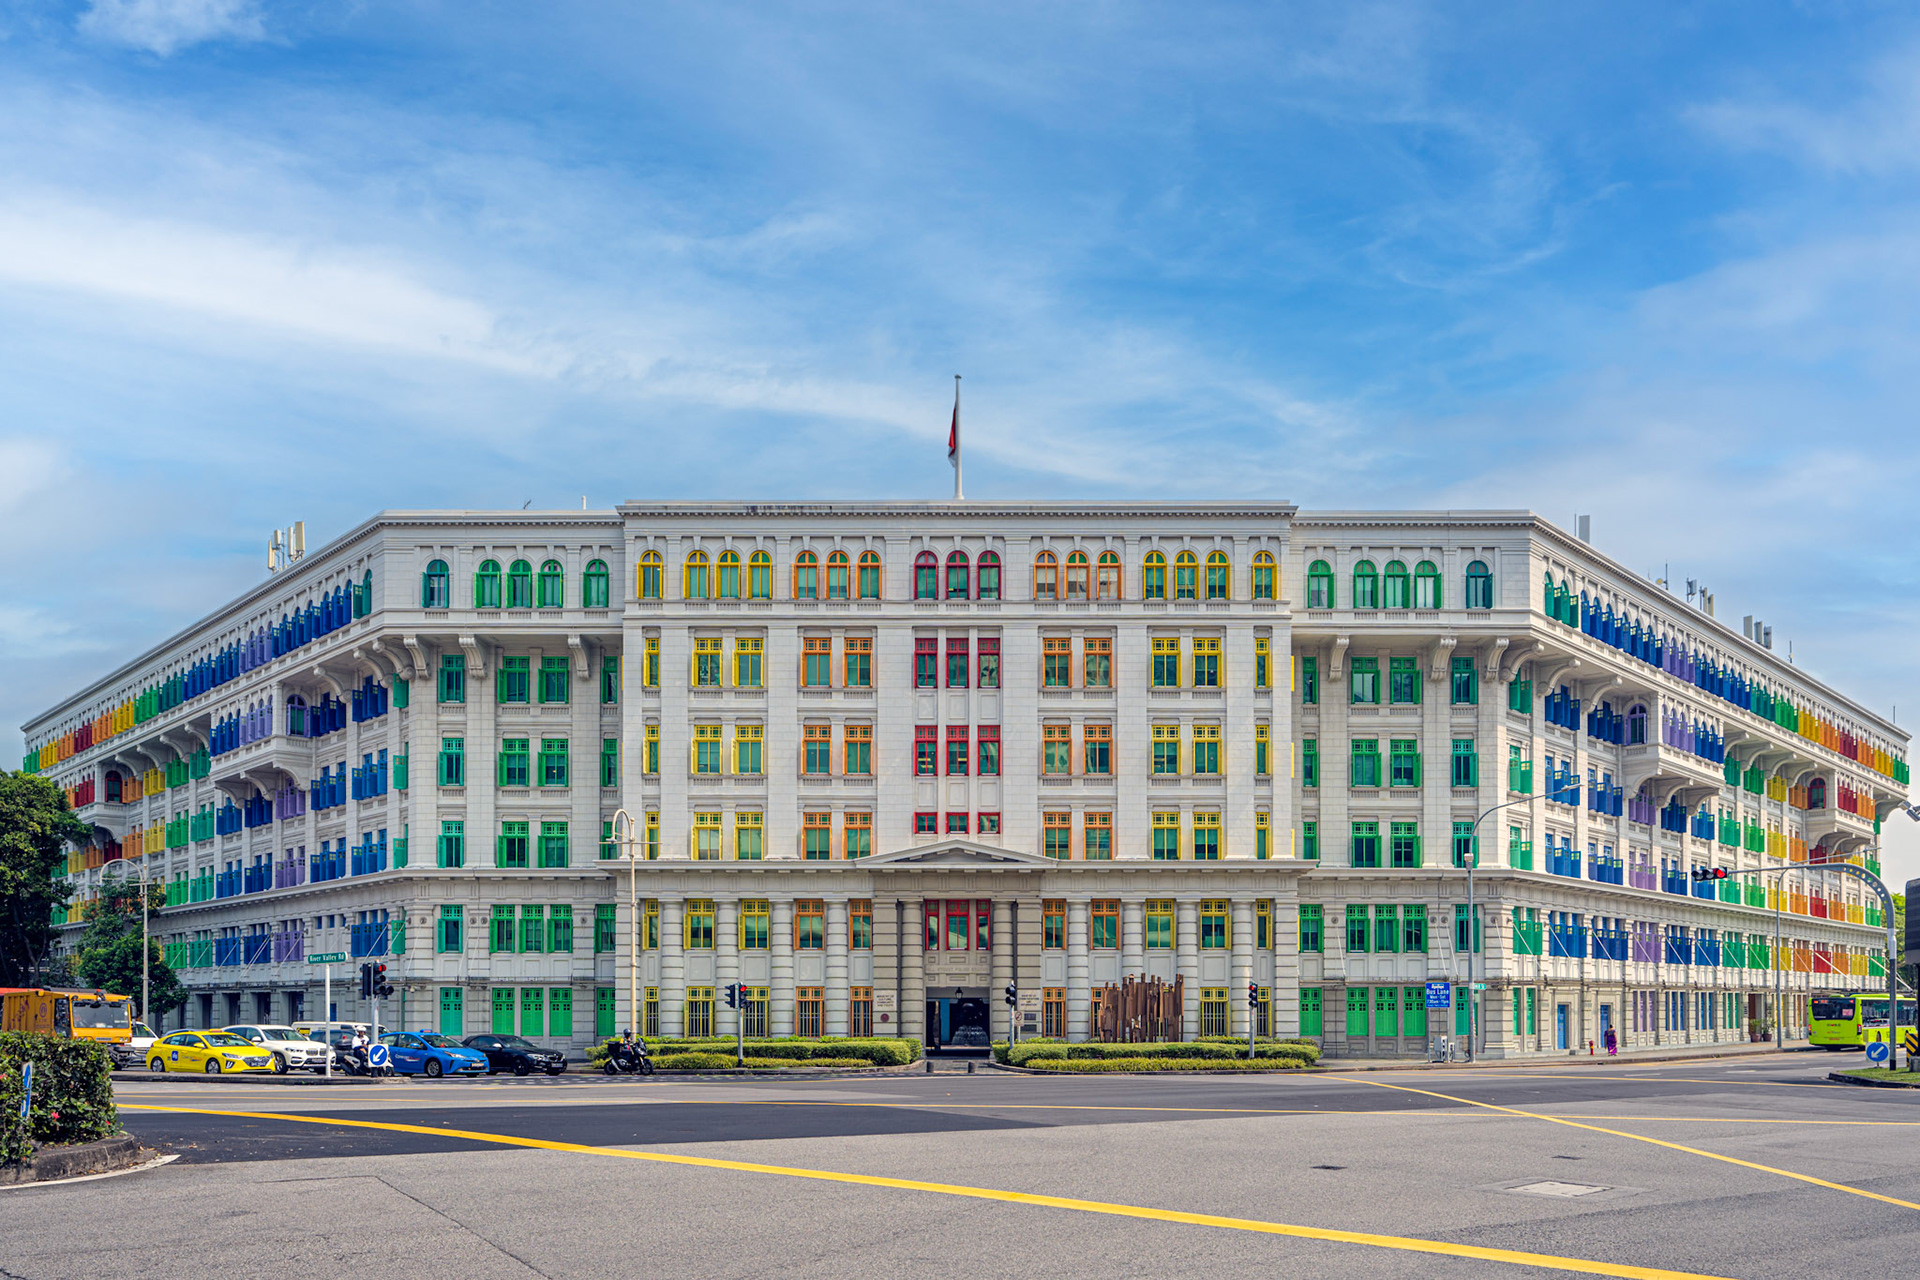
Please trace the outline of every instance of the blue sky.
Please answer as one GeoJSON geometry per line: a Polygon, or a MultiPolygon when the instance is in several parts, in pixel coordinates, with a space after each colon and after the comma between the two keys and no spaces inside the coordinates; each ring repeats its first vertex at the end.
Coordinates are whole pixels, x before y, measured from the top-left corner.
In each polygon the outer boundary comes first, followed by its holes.
{"type": "MultiPolygon", "coordinates": [[[[1273,498],[1314,506],[1528,506],[1562,522],[1590,511],[1598,545],[1633,566],[1712,584],[1722,617],[1762,614],[1803,665],[1877,709],[1919,718],[1910,446],[1920,371],[1920,14],[1900,4],[1204,5],[631,5],[229,0],[16,0],[0,18],[0,529],[0,647],[14,676],[0,688],[0,758],[18,758],[18,722],[259,578],[267,530],[303,518],[317,544],[384,506],[567,506],[649,496],[942,496],[952,373],[967,373],[968,492],[976,497],[1273,498]]],[[[1920,830],[1901,819],[1891,869],[1920,876],[1920,830]]]]}

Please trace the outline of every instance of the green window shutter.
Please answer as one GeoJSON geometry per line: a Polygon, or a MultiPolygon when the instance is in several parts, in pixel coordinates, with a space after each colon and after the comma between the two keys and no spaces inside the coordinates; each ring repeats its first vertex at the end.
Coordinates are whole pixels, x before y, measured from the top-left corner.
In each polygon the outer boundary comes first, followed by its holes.
{"type": "Polygon", "coordinates": [[[462,987],[440,987],[440,1009],[439,1028],[440,1034],[458,1039],[464,1035],[464,1010],[463,1005],[464,993],[462,987]]]}
{"type": "Polygon", "coordinates": [[[514,988],[492,988],[492,1007],[491,1032],[496,1035],[511,1035],[515,1033],[514,1022],[514,988]]]}
{"type": "Polygon", "coordinates": [[[595,1037],[602,1041],[612,1038],[616,1033],[616,994],[613,988],[598,988],[596,992],[595,1007],[595,1037]]]}
{"type": "Polygon", "coordinates": [[[573,1035],[572,990],[564,987],[548,989],[549,1036],[569,1038],[573,1035]]]}
{"type": "Polygon", "coordinates": [[[545,1036],[544,1004],[545,989],[536,987],[528,987],[520,990],[521,1013],[519,1034],[530,1038],[545,1036]]]}

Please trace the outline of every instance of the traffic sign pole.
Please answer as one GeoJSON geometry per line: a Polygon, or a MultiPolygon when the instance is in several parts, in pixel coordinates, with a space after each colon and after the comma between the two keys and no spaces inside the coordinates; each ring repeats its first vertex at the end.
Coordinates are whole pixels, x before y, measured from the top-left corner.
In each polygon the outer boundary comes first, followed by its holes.
{"type": "Polygon", "coordinates": [[[320,953],[307,955],[308,964],[323,966],[323,1043],[327,1049],[323,1062],[323,1072],[326,1077],[331,1078],[332,1044],[330,1033],[332,1026],[331,981],[331,965],[344,962],[347,957],[344,953],[320,953]]]}

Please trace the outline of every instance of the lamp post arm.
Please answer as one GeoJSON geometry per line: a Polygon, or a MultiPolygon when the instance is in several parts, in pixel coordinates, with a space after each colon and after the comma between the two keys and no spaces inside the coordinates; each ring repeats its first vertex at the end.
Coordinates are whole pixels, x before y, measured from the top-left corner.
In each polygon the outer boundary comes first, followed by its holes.
{"type": "Polygon", "coordinates": [[[1464,858],[1467,875],[1467,989],[1468,1009],[1467,1062],[1474,1063],[1476,1043],[1483,1020],[1475,986],[1476,926],[1478,922],[1474,889],[1474,874],[1477,863],[1477,829],[1484,819],[1504,809],[1532,802],[1532,795],[1494,805],[1477,816],[1470,831],[1469,845],[1464,858]]]}

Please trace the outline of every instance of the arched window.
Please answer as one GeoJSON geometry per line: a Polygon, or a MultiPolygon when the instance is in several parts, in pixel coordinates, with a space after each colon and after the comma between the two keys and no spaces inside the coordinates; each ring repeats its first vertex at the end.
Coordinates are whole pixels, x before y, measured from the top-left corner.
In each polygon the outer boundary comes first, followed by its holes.
{"type": "Polygon", "coordinates": [[[837,550],[829,554],[827,561],[827,598],[831,600],[846,600],[850,598],[851,588],[850,560],[846,552],[837,550]]]}
{"type": "Polygon", "coordinates": [[[795,558],[793,573],[794,581],[793,597],[797,600],[814,600],[819,598],[819,576],[818,559],[815,553],[809,550],[803,550],[795,558]]]}
{"type": "Polygon", "coordinates": [[[1052,601],[1058,599],[1058,566],[1056,556],[1050,551],[1041,551],[1036,557],[1034,563],[1033,598],[1037,601],[1052,601]]]}
{"type": "Polygon", "coordinates": [[[857,562],[857,584],[858,598],[864,600],[880,600],[882,587],[881,560],[877,552],[869,550],[861,553],[857,562]]]}
{"type": "Polygon", "coordinates": [[[1647,707],[1643,704],[1636,704],[1629,709],[1627,720],[1627,741],[1629,745],[1641,745],[1647,743],[1647,707]]]}
{"type": "Polygon", "coordinates": [[[749,599],[771,600],[772,559],[769,552],[761,550],[752,553],[747,561],[748,577],[747,589],[749,599]]]}
{"type": "Polygon", "coordinates": [[[533,582],[531,564],[524,559],[511,562],[508,573],[505,606],[510,609],[521,608],[531,608],[533,604],[533,582]]]}
{"type": "Polygon", "coordinates": [[[1165,600],[1167,596],[1167,567],[1164,555],[1156,550],[1144,557],[1142,573],[1142,600],[1165,600]]]}
{"type": "Polygon", "coordinates": [[[1432,561],[1422,560],[1414,568],[1414,607],[1418,609],[1438,609],[1442,607],[1441,578],[1436,566],[1432,561]]]}
{"type": "Polygon", "coordinates": [[[355,605],[354,616],[358,618],[367,616],[371,611],[373,582],[371,571],[367,570],[364,574],[362,582],[355,596],[355,605]]]}
{"type": "Polygon", "coordinates": [[[709,558],[704,551],[696,549],[687,555],[683,568],[683,598],[689,600],[703,600],[711,598],[711,579],[709,558]]]}
{"type": "Polygon", "coordinates": [[[914,600],[932,600],[938,598],[938,565],[937,558],[933,552],[924,550],[916,555],[914,563],[913,596],[914,600]]]}
{"type": "Polygon", "coordinates": [[[1100,553],[1096,568],[1096,600],[1120,600],[1122,590],[1122,566],[1118,553],[1110,550],[1100,553]]]}
{"type": "Polygon", "coordinates": [[[476,571],[474,585],[474,608],[499,608],[501,604],[501,571],[497,561],[489,559],[482,562],[476,571]]]}
{"type": "Polygon", "coordinates": [[[105,782],[107,803],[120,803],[122,794],[122,782],[121,775],[116,771],[109,770],[106,775],[105,782]]]}
{"type": "Polygon", "coordinates": [[[1558,619],[1558,604],[1556,586],[1550,571],[1545,575],[1544,582],[1543,610],[1549,618],[1558,619]]]}
{"type": "Polygon", "coordinates": [[[1310,565],[1307,576],[1307,607],[1314,609],[1329,609],[1335,606],[1335,583],[1333,571],[1326,560],[1316,560],[1310,565]]]}
{"type": "Polygon", "coordinates": [[[286,710],[287,723],[286,734],[292,737],[307,737],[307,705],[302,695],[294,694],[287,699],[286,710]]]}
{"type": "Polygon", "coordinates": [[[539,607],[546,609],[564,608],[564,569],[559,561],[550,559],[542,564],[539,575],[538,586],[539,607]]]}
{"type": "Polygon", "coordinates": [[[1380,581],[1375,565],[1369,560],[1360,560],[1353,570],[1352,605],[1353,609],[1375,609],[1379,607],[1380,597],[1380,581]]]}
{"type": "Polygon", "coordinates": [[[1066,600],[1086,601],[1090,598],[1091,584],[1091,568],[1089,557],[1082,551],[1075,550],[1068,555],[1066,563],[1066,600]]]}
{"type": "Polygon", "coordinates": [[[640,556],[636,570],[636,596],[643,600],[661,600],[663,590],[663,559],[657,551],[647,551],[640,556]]]}
{"type": "Polygon", "coordinates": [[[449,607],[450,595],[449,569],[445,561],[436,559],[430,562],[422,576],[422,608],[444,609],[449,607]]]}
{"type": "Polygon", "coordinates": [[[1816,777],[1809,784],[1807,790],[1807,809],[1822,809],[1826,808],[1827,787],[1824,779],[1816,777]]]}
{"type": "Polygon", "coordinates": [[[582,586],[582,605],[586,608],[607,608],[609,604],[609,568],[603,560],[595,559],[587,564],[583,573],[582,586]]]}
{"type": "Polygon", "coordinates": [[[1192,551],[1181,551],[1176,556],[1174,562],[1174,600],[1196,600],[1198,595],[1198,558],[1192,551]]]}
{"type": "Polygon", "coordinates": [[[945,597],[951,599],[966,600],[970,593],[970,567],[967,554],[963,551],[956,549],[949,553],[946,563],[945,597]]]}
{"type": "MultiPolygon", "coordinates": [[[[1410,580],[1405,562],[1395,559],[1386,563],[1383,576],[1383,607],[1389,609],[1406,609],[1410,607],[1410,580]]],[[[1359,597],[1356,591],[1356,607],[1360,607],[1358,603],[1359,597]]]]}
{"type": "Polygon", "coordinates": [[[1465,608],[1470,609],[1491,609],[1493,605],[1493,581],[1489,568],[1484,561],[1474,560],[1467,566],[1465,580],[1465,608]]]}
{"type": "Polygon", "coordinates": [[[1278,577],[1274,558],[1270,552],[1262,551],[1256,553],[1253,558],[1253,583],[1252,596],[1253,600],[1276,601],[1278,577]]]}
{"type": "Polygon", "coordinates": [[[1206,562],[1206,600],[1227,600],[1231,598],[1230,568],[1228,556],[1223,552],[1217,550],[1208,554],[1206,562]]]}
{"type": "Polygon", "coordinates": [[[996,552],[986,551],[980,554],[977,563],[977,600],[997,600],[1001,598],[1001,568],[1000,559],[996,552]]]}
{"type": "Polygon", "coordinates": [[[741,587],[740,574],[740,559],[737,552],[729,550],[720,553],[715,562],[715,599],[739,599],[741,587]]]}

